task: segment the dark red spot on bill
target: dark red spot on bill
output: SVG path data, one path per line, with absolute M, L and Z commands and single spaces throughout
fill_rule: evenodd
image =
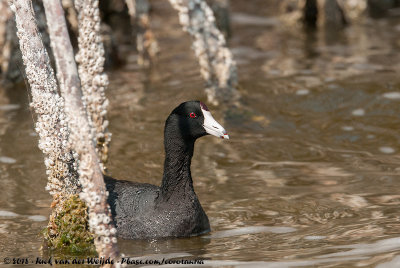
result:
M 208 107 L 202 102 L 200 102 L 200 106 L 203 110 L 208 111 L 209 111 Z

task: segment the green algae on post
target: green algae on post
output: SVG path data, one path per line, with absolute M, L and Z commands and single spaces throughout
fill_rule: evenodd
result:
M 44 236 L 47 242 L 47 245 L 50 251 L 58 251 L 67 254 L 79 255 L 83 254 L 96 255 L 96 252 L 94 244 L 94 237 L 89 229 L 87 207 L 83 201 L 76 195 L 71 195 L 70 198 L 63 202 L 61 206 L 61 210 L 51 221 L 53 225 L 47 227 L 44 231 Z

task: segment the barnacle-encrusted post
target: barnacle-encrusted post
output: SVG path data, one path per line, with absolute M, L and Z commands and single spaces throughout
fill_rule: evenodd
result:
M 156 39 L 150 27 L 150 18 L 149 14 L 150 6 L 148 0 L 126 0 L 126 2 L 131 20 L 131 25 L 136 28 L 136 44 L 138 52 L 138 64 L 141 65 L 148 66 L 150 63 L 152 58 L 156 56 L 159 51 L 158 44 Z
M 88 116 L 82 102 L 82 94 L 78 71 L 74 58 L 73 49 L 69 37 L 63 10 L 60 0 L 43 0 L 45 8 L 51 41 L 51 45 L 53 49 L 57 68 L 57 74 L 60 84 L 60 88 L 65 101 L 65 108 L 69 126 L 71 133 L 71 140 L 72 148 L 79 154 L 79 173 L 82 186 L 82 191 L 80 197 L 85 200 L 89 208 L 89 224 L 91 229 L 95 235 L 95 241 L 96 249 L 100 257 L 115 259 L 118 255 L 116 234 L 116 230 L 111 222 L 111 215 L 109 206 L 107 202 L 107 197 L 108 193 L 105 187 L 102 171 L 99 160 L 93 140 L 93 134 L 90 129 Z M 93 43 L 98 45 L 99 41 L 92 39 Z
M 10 2 L 10 6 L 15 14 L 16 23 L 18 31 L 17 33 L 23 60 L 26 70 L 27 79 L 31 87 L 32 101 L 31 106 L 36 111 L 37 119 L 35 129 L 39 136 L 39 143 L 38 147 L 42 150 L 45 156 L 46 173 L 48 176 L 48 183 L 45 189 L 49 190 L 53 197 L 53 203 L 56 204 L 54 211 L 58 209 L 57 203 L 62 203 L 68 196 L 79 192 L 80 186 L 78 178 L 77 167 L 76 162 L 72 153 L 68 142 L 69 132 L 64 110 L 64 101 L 57 92 L 57 84 L 50 63 L 48 55 L 40 37 L 34 16 L 31 0 L 14 0 Z M 51 228 L 53 214 L 50 219 L 49 226 L 50 237 L 56 231 Z
M 35 129 L 39 136 L 39 147 L 45 155 L 46 172 L 49 177 L 47 188 L 52 195 L 63 193 L 77 193 L 79 188 L 78 178 L 76 170 L 76 163 L 69 147 L 68 140 L 69 133 L 65 117 L 64 106 L 64 100 L 57 94 L 57 85 L 51 65 L 46 51 L 40 38 L 34 17 L 32 8 L 31 1 L 27 0 L 15 0 L 10 2 L 10 7 L 14 11 L 18 30 L 17 34 L 19 39 L 23 61 L 26 67 L 26 73 L 28 81 L 31 87 L 32 99 L 31 105 L 34 109 L 37 115 L 37 120 Z
M 88 113 L 91 133 L 95 140 L 97 153 L 101 161 L 103 172 L 105 171 L 105 164 L 107 161 L 109 144 L 111 140 L 111 134 L 108 130 L 107 109 L 109 102 L 105 95 L 105 91 L 109 82 L 107 74 L 103 72 L 105 59 L 104 54 L 104 49 L 100 32 L 100 12 L 98 6 L 99 0 L 75 0 L 75 6 L 78 12 L 78 26 L 79 32 L 78 41 L 79 51 L 75 58 L 78 64 L 78 71 L 81 82 L 84 104 Z
M 194 37 L 193 45 L 193 49 L 199 61 L 201 73 L 206 82 L 206 92 L 208 97 L 208 101 L 217 104 L 218 100 L 229 101 L 235 100 L 239 97 L 236 88 L 237 80 L 237 74 L 236 65 L 231 52 L 227 46 L 224 36 L 217 28 L 215 24 L 215 18 L 211 9 L 204 0 L 169 0 L 172 5 L 179 13 L 179 19 L 184 30 Z
M 2 70 L 4 74 L 3 78 L 7 81 L 14 82 L 22 81 L 26 75 L 20 68 L 23 64 L 17 35 L 16 34 L 16 29 L 15 20 L 11 19 L 7 21 L 6 34 L 6 41 L 5 45 L 2 50 L 3 59 L 5 59 L 3 62 Z M 46 30 L 46 21 L 42 4 L 41 0 L 32 0 L 33 10 L 34 8 L 37 27 L 41 35 L 45 48 L 49 48 L 49 43 L 48 36 Z M 7 14 L 0 14 L 0 20 L 7 20 Z M 8 2 L 5 0 L 0 0 L 4 4 Z

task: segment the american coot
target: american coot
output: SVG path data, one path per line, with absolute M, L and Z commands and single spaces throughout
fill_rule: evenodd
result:
M 111 207 L 113 218 L 116 225 L 118 236 L 129 239 L 140 239 L 170 237 L 185 237 L 199 235 L 211 231 L 208 218 L 202 207 L 194 190 L 190 168 L 194 147 L 195 140 L 208 134 L 226 139 L 230 139 L 225 130 L 213 117 L 204 103 L 197 101 L 189 101 L 181 104 L 173 110 L 166 121 L 164 132 L 165 157 L 163 178 L 160 187 L 154 185 L 118 180 L 105 176 L 106 187 L 109 192 L 108 201 Z

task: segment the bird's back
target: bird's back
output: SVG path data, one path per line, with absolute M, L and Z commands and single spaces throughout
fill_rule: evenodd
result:
M 183 199 L 181 204 L 164 202 L 160 195 L 160 188 L 154 185 L 120 180 L 116 180 L 105 175 L 105 181 L 108 192 L 109 190 L 108 202 L 111 208 L 114 221 L 117 227 L 118 236 L 129 239 L 140 239 L 166 237 L 179 237 L 196 235 L 210 231 L 208 219 L 196 197 L 190 203 Z
M 110 177 L 106 176 L 104 177 L 107 189 L 109 193 L 108 202 L 111 208 L 113 218 L 116 225 L 117 225 L 118 235 L 127 238 L 136 238 L 144 235 L 150 232 L 149 228 L 143 220 L 149 217 L 149 213 L 154 210 L 155 204 L 155 200 L 158 196 L 159 192 L 159 187 L 149 184 L 139 183 L 121 180 L 116 180 Z

